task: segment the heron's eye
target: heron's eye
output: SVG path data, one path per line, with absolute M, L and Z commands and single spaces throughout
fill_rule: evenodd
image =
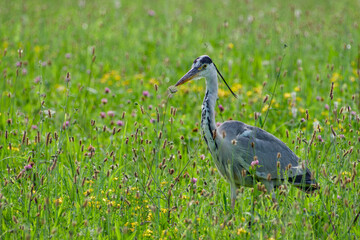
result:
M 203 66 L 203 69 L 206 69 L 207 65 L 205 63 Z

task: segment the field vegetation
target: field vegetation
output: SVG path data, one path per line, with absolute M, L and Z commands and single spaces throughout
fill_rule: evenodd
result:
M 183 239 L 360 239 L 360 163 L 360 76 L 360 34 L 359 1 L 349 0 L 341 1 L 309 0 L 283 1 L 279 0 L 167 1 L 114 0 L 108 1 L 65 0 L 61 1 L 14 1 L 0 0 L 0 180 L 0 239 Z M 311 196 L 287 184 L 275 191 L 276 204 L 258 183 L 252 188 L 239 188 L 235 210 L 230 208 L 230 187 L 216 170 L 200 129 L 201 105 L 206 83 L 201 80 L 184 85 L 171 95 L 168 90 L 190 67 L 194 59 L 203 54 L 209 55 L 238 96 L 236 100 L 221 82 L 216 119 L 220 123 L 231 118 L 259 126 L 283 140 L 311 169 L 321 188 Z

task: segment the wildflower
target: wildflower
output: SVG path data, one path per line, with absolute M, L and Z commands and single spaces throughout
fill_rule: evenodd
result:
M 150 119 L 150 123 L 153 123 L 157 120 L 154 119 Z
M 243 228 L 239 228 L 237 231 L 237 235 L 245 234 L 248 232 Z
M 203 154 L 201 154 L 200 157 L 201 160 L 204 160 L 205 159 L 205 155 Z
M 337 199 L 341 199 L 341 196 L 339 195 L 337 195 Z
M 227 47 L 228 47 L 229 50 L 234 48 L 234 44 L 233 43 L 229 43 Z
M 305 118 L 303 118 L 302 117 L 301 122 L 305 122 Z
M 224 111 L 224 107 L 220 104 L 219 103 L 218 107 L 221 113 L 222 112 Z
M 106 117 L 106 113 L 105 112 L 101 112 L 100 115 L 101 118 L 105 118 Z
M 71 54 L 70 53 L 66 53 L 65 56 L 68 60 L 69 59 L 71 58 Z
M 108 111 L 107 114 L 109 117 L 114 117 L 115 113 L 114 111 Z
M 31 128 L 35 130 L 38 129 L 37 125 L 32 125 Z
M 22 66 L 22 62 L 18 61 L 17 63 L 16 61 L 16 67 L 21 67 Z
M 105 93 L 107 94 L 110 93 L 110 90 L 107 86 L 105 89 Z
M 104 105 L 108 103 L 108 100 L 106 98 L 102 98 L 104 99 L 101 99 L 102 104 L 104 104 Z
M 318 141 L 320 142 L 324 142 L 324 141 L 321 136 L 322 135 L 318 135 Z
M 149 11 L 148 9 L 148 15 L 152 17 L 156 15 L 154 14 L 156 14 L 154 10 L 150 9 Z
M 123 126 L 124 124 L 124 122 L 120 120 L 118 120 L 116 124 L 119 126 Z
M 151 237 L 153 233 L 153 231 L 149 229 L 148 229 L 143 233 L 143 237 Z
M 192 184 L 196 184 L 197 180 L 197 178 L 192 178 L 191 181 Z
M 63 198 L 61 197 L 59 198 L 54 200 L 54 202 L 57 206 L 58 205 L 63 203 Z
M 27 73 L 27 69 L 25 68 L 23 68 L 22 73 L 24 75 L 28 74 Z
M 329 110 L 329 105 L 328 104 L 324 104 L 326 105 L 324 106 L 326 110 Z
M 152 110 L 153 108 L 152 104 L 151 106 L 150 104 L 148 107 L 149 110 Z
M 34 80 L 35 85 L 36 84 L 40 82 L 41 81 L 41 77 L 39 76 L 37 76 Z
M 290 98 L 291 96 L 291 94 L 289 93 L 284 93 L 284 97 L 286 98 Z
M 35 163 L 31 163 L 27 165 L 23 168 L 27 171 L 30 170 L 31 170 L 34 164 Z
M 253 161 L 252 160 L 251 165 L 252 167 L 258 165 L 259 163 L 259 161 L 257 159 Z
M 63 123 L 63 129 L 67 128 L 69 126 L 70 122 L 69 121 L 65 121 L 67 122 Z
M 143 91 L 142 93 L 144 97 L 149 97 L 149 95 L 150 95 L 148 91 Z

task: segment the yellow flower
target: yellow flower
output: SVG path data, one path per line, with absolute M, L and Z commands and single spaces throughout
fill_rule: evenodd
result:
M 355 77 L 353 76 L 351 76 L 350 79 L 351 82 L 355 82 Z
M 284 93 L 284 96 L 286 99 L 291 97 L 291 94 L 289 93 Z
M 153 231 L 149 229 L 147 229 L 143 234 L 144 237 L 151 237 L 153 233 Z
M 219 88 L 218 91 L 218 96 L 221 97 L 225 97 L 229 96 L 229 92 Z
M 151 221 L 153 217 L 151 212 L 150 211 L 147 217 L 147 221 Z
M 229 48 L 227 49 L 233 49 L 234 48 L 234 44 L 233 43 L 229 43 L 227 47 Z
M 54 200 L 54 203 L 57 204 L 62 204 L 63 202 L 63 198 L 61 197 L 59 198 Z
M 34 48 L 34 52 L 37 54 L 41 51 L 41 47 L 38 45 L 37 44 Z
M 232 90 L 235 92 L 240 91 L 238 90 L 242 89 L 242 85 L 238 83 L 236 83 L 232 86 Z
M 134 78 L 137 80 L 143 79 L 144 78 L 144 74 L 140 73 L 135 75 L 134 74 Z
M 150 78 L 149 83 L 154 84 L 159 84 L 159 82 L 154 78 Z
M 244 228 L 239 228 L 237 231 L 238 236 L 239 235 L 248 233 L 247 232 Z
M 335 72 L 334 72 L 331 78 L 331 82 L 334 82 L 338 80 L 339 79 L 341 79 L 341 75 L 339 73 Z
M 166 213 L 167 213 L 168 210 L 165 208 L 161 208 L 161 212 Z
M 269 106 L 267 103 L 262 109 L 262 112 L 266 112 L 268 110 Z
M 245 222 L 245 218 L 243 216 L 241 219 L 242 222 Z
M 302 89 L 298 86 L 294 88 L 295 93 L 296 92 L 298 92 Z
M 13 147 L 12 145 L 11 149 L 10 149 L 9 145 L 7 149 L 9 150 L 18 152 L 19 150 L 19 148 L 17 147 Z
M 131 224 L 131 225 L 133 228 L 137 226 L 138 224 L 138 222 L 134 222 L 132 223 Z

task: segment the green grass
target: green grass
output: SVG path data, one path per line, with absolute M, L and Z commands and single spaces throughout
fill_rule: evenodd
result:
M 253 239 L 360 239 L 360 220 L 354 221 L 360 210 L 359 160 L 360 138 L 359 67 L 360 63 L 358 1 L 168 1 L 3 1 L 0 10 L 0 95 L 0 239 L 76 238 L 125 239 L 159 238 L 164 239 L 215 239 L 230 238 Z M 262 125 L 269 109 L 264 129 L 279 137 L 302 159 L 306 158 L 321 188 L 316 194 L 308 195 L 289 185 L 276 192 L 278 207 L 260 187 L 240 189 L 234 212 L 230 207 L 230 187 L 217 172 L 200 131 L 201 106 L 205 84 L 203 80 L 187 84 L 169 99 L 167 91 L 190 67 L 193 60 L 204 53 L 210 56 L 240 99 L 234 99 L 221 82 L 219 102 L 226 109 L 216 116 L 218 123 L 232 118 L 257 126 Z M 274 99 L 271 108 L 263 100 L 267 94 Z M 282 68 L 274 95 L 273 91 L 282 60 Z M 258 120 L 253 119 L 255 111 L 262 114 Z M 334 85 L 332 99 L 330 93 L 332 81 Z M 31 163 L 32 169 L 24 169 Z

